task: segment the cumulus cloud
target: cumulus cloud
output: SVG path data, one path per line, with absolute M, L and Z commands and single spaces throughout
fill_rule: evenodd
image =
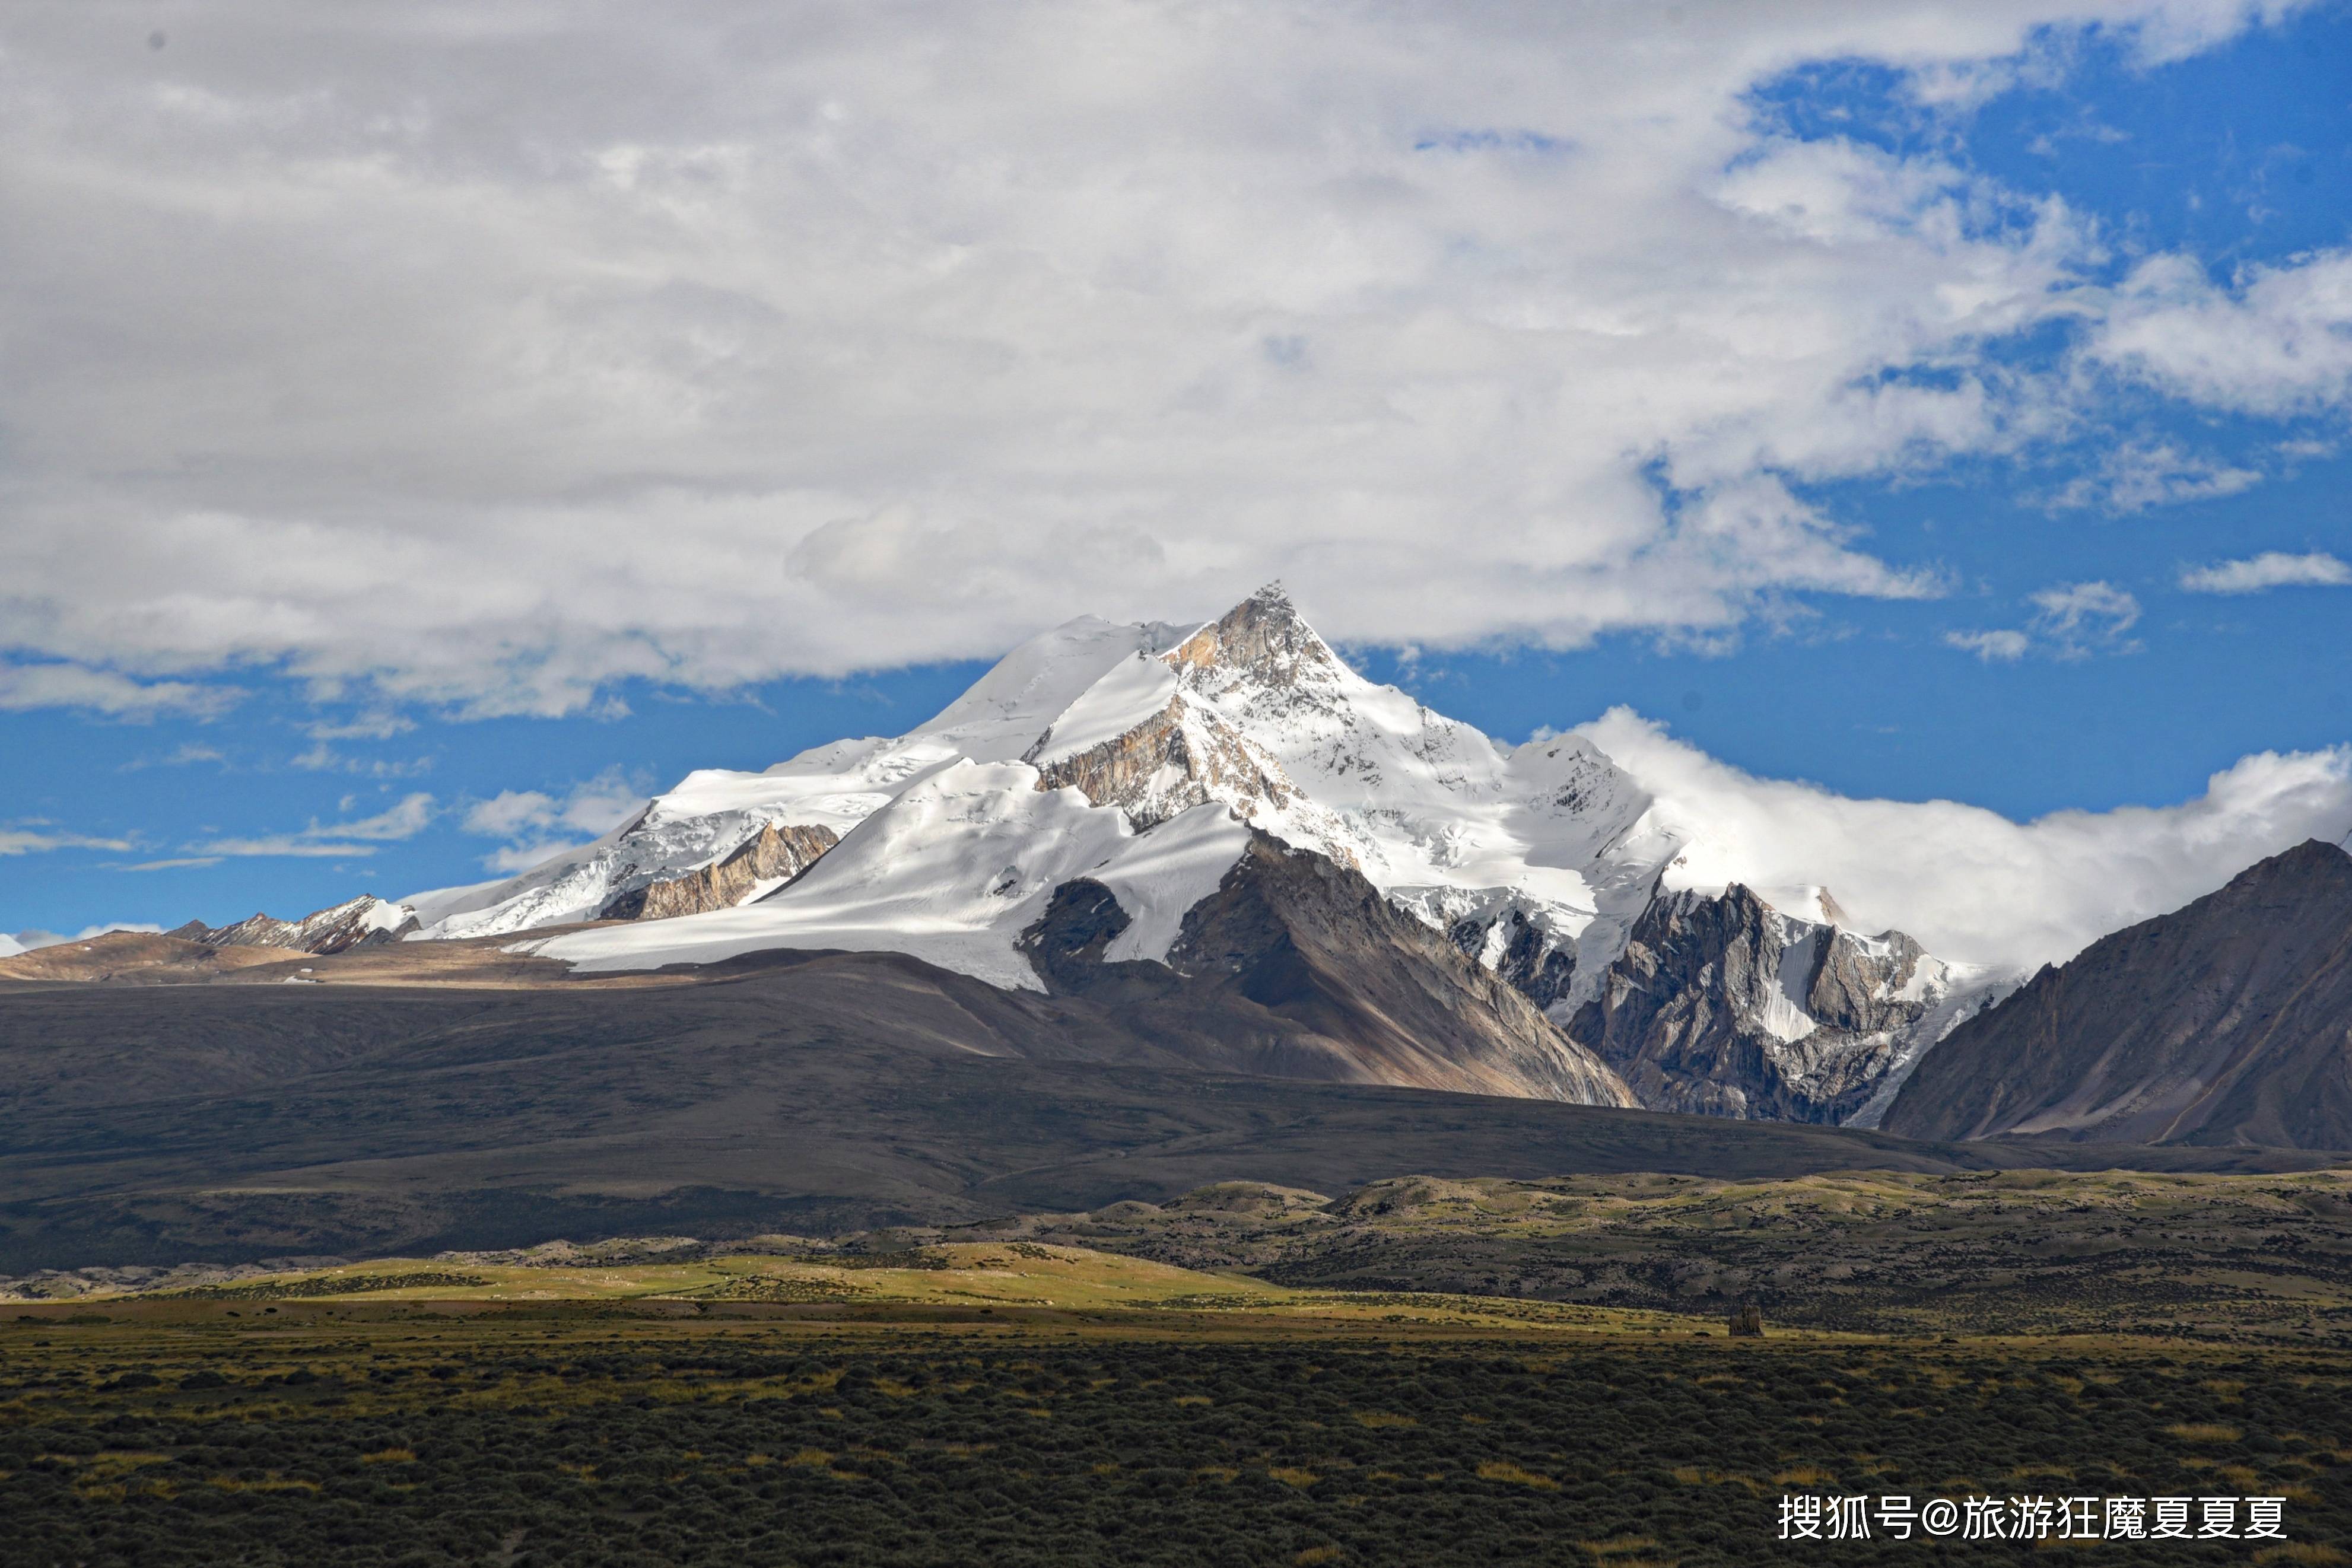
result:
M 495 797 L 472 803 L 460 821 L 466 831 L 482 836 L 509 840 L 509 843 L 481 859 L 484 868 L 499 873 L 515 873 L 620 826 L 646 806 L 646 793 L 617 767 L 574 785 L 560 797 L 538 790 L 507 790 Z
M 2352 748 L 2252 755 L 2211 777 L 2203 795 L 2174 806 L 2061 811 L 2021 824 L 1985 809 L 1951 802 L 1847 799 L 1809 783 L 1757 779 L 1672 737 L 1663 727 L 1621 706 L 1580 730 L 1655 794 L 1661 818 L 1693 840 L 1687 864 L 1676 873 L 1691 886 L 1824 884 L 1864 930 L 1901 929 L 1946 959 L 2024 967 L 2065 959 L 2103 934 L 2173 909 L 2219 887 L 2252 862 L 2313 838 L 2340 841 L 2352 828 Z
M 175 680 L 91 701 L 198 700 L 189 673 L 265 660 L 322 690 L 494 711 L 571 711 L 625 677 L 703 686 L 987 653 L 1081 609 L 1137 619 L 1213 609 L 1282 574 L 1340 640 L 1575 644 L 1616 629 L 1715 638 L 1790 593 L 1918 596 L 1937 582 L 1801 501 L 1808 480 L 1907 475 L 1955 454 L 2008 450 L 2048 425 L 2050 388 L 2021 387 L 1986 345 L 2053 317 L 2110 309 L 2083 284 L 2096 236 L 2060 203 L 2021 200 L 1947 156 L 1787 136 L 1752 90 L 1810 60 L 1878 61 L 1931 110 L 2063 68 L 2066 40 L 2095 26 L 2158 63 L 2288 10 L 2234 0 L 1983 0 L 1965 5 L 1156 6 L 1089 0 L 848 8 L 824 21 L 701 0 L 646 14 L 607 0 L 504 12 L 488 26 L 470 0 L 322 10 L 297 0 L 236 0 L 161 51 L 126 50 L 115 12 L 58 5 L 16 16 L 0 69 L 0 297 L 11 569 L 0 590 L 0 645 Z M 2096 352 L 2168 385 L 2294 383 L 2296 406 L 2336 384 L 2303 365 L 2326 277 L 2284 269 L 2221 292 L 2147 272 L 2113 298 L 2124 323 Z M 2184 312 L 2273 323 L 2271 358 L 2226 365 L 2156 322 Z
M 2352 393 L 2352 250 L 2327 251 L 2282 267 L 2249 267 L 2230 285 L 2216 284 L 2195 258 L 2173 254 L 2146 261 L 2132 273 L 2090 338 L 2086 353 L 2123 372 L 2207 406 L 2261 414 L 2290 414 L 2341 405 Z
M 2286 586 L 2352 586 L 2352 565 L 2331 554 L 2317 551 L 2298 555 L 2274 551 L 2183 570 L 2179 584 L 2188 591 L 2221 594 L 2247 594 Z

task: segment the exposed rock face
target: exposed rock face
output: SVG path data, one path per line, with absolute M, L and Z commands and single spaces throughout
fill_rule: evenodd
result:
M 1197 715 L 1179 695 L 1164 710 L 1121 736 L 1040 767 L 1039 789 L 1076 787 L 1095 805 L 1118 805 L 1139 828 L 1146 828 L 1212 800 L 1236 805 L 1271 804 L 1279 810 L 1301 801 L 1302 795 L 1276 761 L 1211 716 Z
M 1125 1025 L 1199 1063 L 1275 1076 L 1393 1084 L 1629 1107 L 1636 1103 L 1618 1076 L 1564 1035 L 1514 988 L 1390 903 L 1359 872 L 1256 833 L 1249 850 L 1212 896 L 1192 908 L 1166 964 L 1107 962 L 1103 953 L 1129 920 L 1106 887 L 1082 879 L 1062 886 L 1044 916 L 1024 934 L 1022 945 L 1050 989 L 1111 1006 Z
M 1223 803 L 1240 819 L 1293 843 L 1307 845 L 1346 865 L 1360 869 L 1361 830 L 1302 789 L 1276 755 L 1253 736 L 1253 726 L 1274 731 L 1303 712 L 1353 720 L 1334 693 L 1346 672 L 1277 587 L 1269 586 L 1159 657 L 1173 676 L 1166 705 L 1118 736 L 1069 755 L 1052 755 L 1050 731 L 1027 756 L 1040 768 L 1039 789 L 1076 786 L 1092 804 L 1118 806 L 1141 829 L 1207 801 Z
M 768 823 L 747 842 L 719 861 L 677 877 L 657 881 L 619 895 L 600 910 L 600 919 L 659 919 L 734 906 L 743 902 L 761 883 L 783 879 L 784 885 L 800 875 L 839 841 L 839 836 L 827 826 Z
M 1658 895 L 1636 924 L 1624 953 L 1609 969 L 1597 997 L 1578 1012 L 1570 1032 L 1619 1071 L 1648 1108 L 1736 1117 L 1838 1124 L 1855 1113 L 1950 994 L 1949 971 L 1899 932 L 1870 937 L 1784 915 L 1737 883 L 1717 897 L 1689 891 Z
M 321 910 L 296 921 L 284 921 L 259 913 L 233 925 L 213 928 L 193 920 L 167 935 L 214 948 L 244 946 L 279 948 L 322 956 L 398 939 L 417 929 L 417 921 L 405 908 L 367 894 L 348 903 Z
M 1492 923 L 1474 918 L 1456 921 L 1447 934 L 1458 949 L 1477 959 L 1541 1009 L 1549 1009 L 1571 995 L 1577 968 L 1574 950 L 1516 906 Z
M 2248 869 L 2221 890 L 2177 911 L 2100 939 L 2063 967 L 2044 968 L 2006 1001 L 1963 1025 L 1921 1065 L 1895 1100 L 1884 1125 L 1906 1136 L 1965 1138 L 2034 1134 L 2105 1142 L 2242 1144 L 2328 1149 L 2352 1148 L 2352 853 L 2314 840 Z

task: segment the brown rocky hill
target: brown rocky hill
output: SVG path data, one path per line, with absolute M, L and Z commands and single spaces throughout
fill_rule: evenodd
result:
M 2352 1149 L 2352 853 L 2314 840 L 2250 868 L 2220 891 L 2174 912 L 2103 938 L 2061 967 L 2047 967 L 2006 1001 L 1962 1025 L 1922 1062 L 1885 1118 L 1885 1130 L 1915 1138 L 1952 1139 L 2032 1135 L 2116 1142 L 2263 1145 L 2322 1149 Z
M 1521 991 L 1391 904 L 1356 870 L 1259 833 L 1217 890 L 1190 912 L 1165 964 L 1106 961 L 1102 955 L 1129 919 L 1103 885 L 1084 879 L 1065 884 L 1022 945 L 1051 989 L 1110 1008 L 1125 1025 L 1162 1051 L 1203 1066 L 1287 1078 L 1388 1084 L 1624 1107 L 1639 1104 L 1617 1074 L 1560 1030 Z

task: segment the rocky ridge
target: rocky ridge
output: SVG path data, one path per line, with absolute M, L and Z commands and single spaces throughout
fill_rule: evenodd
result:
M 367 894 L 290 922 L 259 913 L 226 926 L 209 927 L 200 921 L 191 921 L 164 935 L 209 947 L 261 947 L 287 949 L 318 956 L 331 955 L 355 947 L 398 940 L 419 928 L 414 913 L 404 906 Z
M 1570 1031 L 1623 1075 L 1648 1109 L 1835 1124 L 1853 1119 L 1886 1077 L 1958 1023 L 1954 998 L 1987 994 L 1898 931 L 1870 936 L 1784 915 L 1745 886 L 1735 884 L 1718 896 L 1686 891 L 1663 894 L 1650 904 L 1596 996 L 1578 1011 Z

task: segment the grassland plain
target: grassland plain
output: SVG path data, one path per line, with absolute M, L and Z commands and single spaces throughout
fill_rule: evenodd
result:
M 2352 1346 L 2352 1170 L 2233 1176 L 2024 1170 L 1990 1173 L 1836 1172 L 1789 1179 L 1721 1180 L 1659 1174 L 1520 1180 L 1406 1177 L 1371 1183 L 1335 1198 L 1255 1184 L 1223 1183 L 1164 1205 L 1124 1203 L 1082 1217 L 1040 1217 L 1002 1226 L 1003 1233 L 1061 1240 L 1302 1286 L 1493 1294 L 1686 1312 L 1717 1312 L 1751 1301 L 1777 1321 L 1895 1334 L 2115 1333 Z
M 2102 1334 L 1885 1336 L 1801 1328 L 1733 1341 L 1717 1320 L 1641 1309 L 1424 1292 L 1321 1291 L 1021 1239 L 843 1254 L 744 1253 L 549 1269 L 472 1257 L 308 1270 L 166 1294 L 18 1304 L 0 1328 L 0 1563 L 362 1564 L 1564 1563 L 1605 1568 L 1780 1562 L 2044 1561 L 2030 1542 L 1780 1542 L 1782 1495 L 2282 1497 L 2286 1540 L 2070 1543 L 2063 1560 L 2094 1563 L 2352 1563 L 2352 1355 L 2334 1347 Z

